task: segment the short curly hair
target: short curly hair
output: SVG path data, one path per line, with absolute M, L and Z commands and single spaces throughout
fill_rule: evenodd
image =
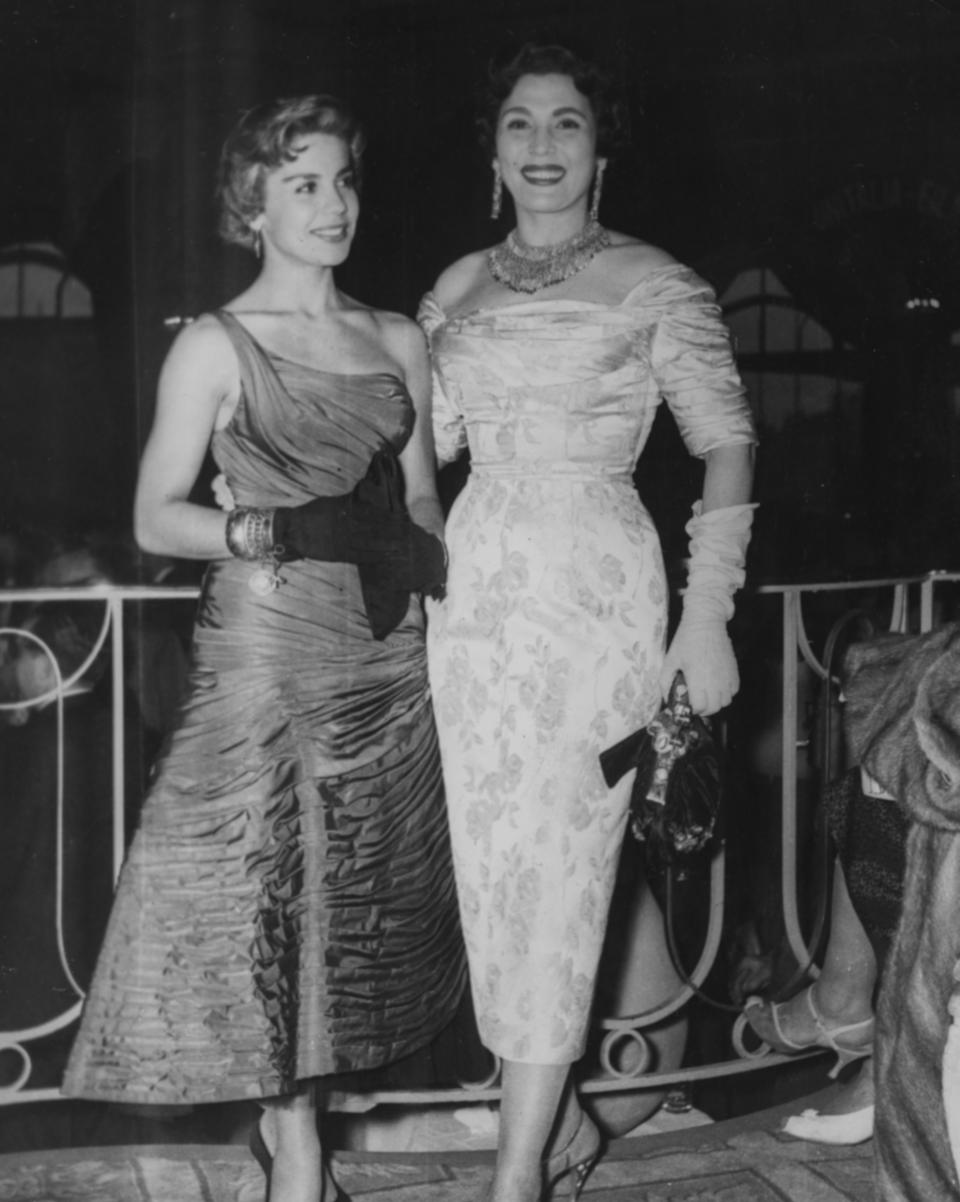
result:
M 606 158 L 613 157 L 629 144 L 629 117 L 627 108 L 613 80 L 598 64 L 561 45 L 532 43 L 524 45 L 511 60 L 500 66 L 491 66 L 480 100 L 480 115 L 477 122 L 482 148 L 491 158 L 495 155 L 497 126 L 501 108 L 522 76 L 556 74 L 570 77 L 575 87 L 590 103 L 597 130 L 597 153 Z
M 346 146 L 358 183 L 366 138 L 358 118 L 346 102 L 328 94 L 313 94 L 298 97 L 276 99 L 245 112 L 225 141 L 220 158 L 216 195 L 219 203 L 219 234 L 227 242 L 253 250 L 256 238 L 250 224 L 263 208 L 265 174 L 295 158 L 294 145 L 304 137 L 318 132 L 339 137 Z

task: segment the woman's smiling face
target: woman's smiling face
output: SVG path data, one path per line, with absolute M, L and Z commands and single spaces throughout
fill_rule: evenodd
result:
M 540 213 L 560 212 L 581 204 L 586 209 L 588 192 L 597 166 L 596 143 L 596 124 L 591 104 L 566 74 L 522 75 L 502 105 L 497 122 L 496 141 L 497 158 L 504 181 L 518 208 Z
M 253 227 L 259 229 L 270 252 L 305 261 L 317 266 L 336 266 L 347 258 L 353 238 L 359 210 L 353 167 L 347 145 L 336 135 L 314 133 L 303 137 L 292 149 L 294 158 L 267 173 L 264 182 L 264 208 Z

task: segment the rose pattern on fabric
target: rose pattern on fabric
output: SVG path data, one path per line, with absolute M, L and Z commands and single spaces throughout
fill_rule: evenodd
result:
M 428 606 L 428 664 L 440 740 L 462 920 L 480 1035 L 490 1050 L 510 1060 L 569 1064 L 581 1055 L 625 823 L 631 777 L 609 791 L 600 774 L 598 752 L 652 719 L 660 704 L 658 680 L 666 633 L 667 589 L 657 532 L 633 485 L 632 474 L 662 397 L 666 397 L 691 454 L 702 455 L 717 445 L 754 441 L 753 424 L 712 292 L 694 273 L 680 266 L 653 271 L 620 305 L 534 300 L 448 318 L 428 294 L 419 318 L 430 340 L 434 373 L 434 432 L 439 462 L 450 462 L 469 445 L 472 471 L 448 518 L 449 575 L 446 600 Z

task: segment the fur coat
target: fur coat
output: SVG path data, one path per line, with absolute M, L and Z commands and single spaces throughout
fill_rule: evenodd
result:
M 960 1131 L 960 1084 L 957 1046 L 960 1028 L 951 1029 L 951 1011 L 960 1015 L 960 623 L 922 635 L 892 635 L 852 646 L 844 661 L 845 727 L 850 748 L 858 763 L 904 806 L 910 821 L 902 911 L 879 994 L 874 1064 L 877 1096 L 875 1133 L 877 1198 L 883 1202 L 960 1201 L 955 1139 Z

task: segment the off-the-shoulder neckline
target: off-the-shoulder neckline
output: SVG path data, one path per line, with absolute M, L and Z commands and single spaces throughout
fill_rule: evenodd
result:
M 682 263 L 670 263 L 651 269 L 617 302 L 590 301 L 573 298 L 552 298 L 538 299 L 531 297 L 525 300 L 498 306 L 480 306 L 458 313 L 447 314 L 440 305 L 432 288 L 424 295 L 424 302 L 429 298 L 445 322 L 461 321 L 482 315 L 512 312 L 533 305 L 566 305 L 594 309 L 616 309 L 624 307 L 634 295 L 649 283 L 651 277 L 668 272 L 676 272 L 696 274 L 693 269 Z

